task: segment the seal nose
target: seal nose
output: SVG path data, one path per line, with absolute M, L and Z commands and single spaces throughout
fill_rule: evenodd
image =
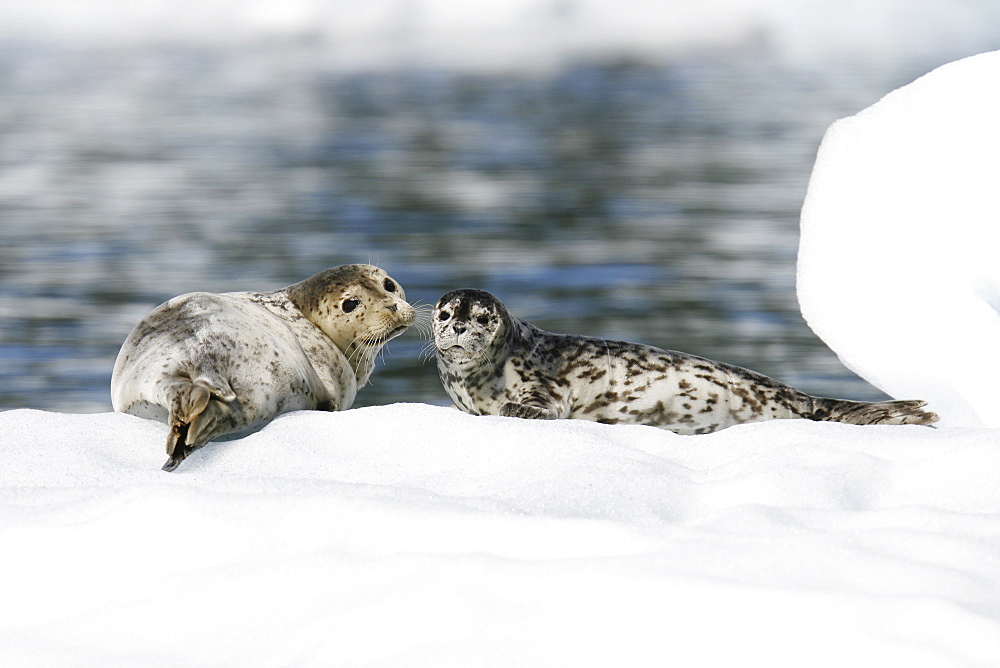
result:
M 460 324 L 455 324 L 453 327 L 453 331 L 456 335 L 460 335 L 465 332 L 467 328 L 464 325 Z
M 393 303 L 388 306 L 388 310 L 391 312 L 396 312 L 398 308 L 397 304 Z

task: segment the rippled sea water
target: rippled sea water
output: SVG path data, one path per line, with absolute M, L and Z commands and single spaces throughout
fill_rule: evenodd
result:
M 924 71 L 916 67 L 889 80 L 852 70 L 793 71 L 756 52 L 711 52 L 652 64 L 633 61 L 578 62 L 540 73 L 463 73 L 415 68 L 345 73 L 327 65 L 316 45 L 306 42 L 221 48 L 172 46 L 65 50 L 54 47 L 4 47 L 0 57 L 0 408 L 30 407 L 64 411 L 110 411 L 109 380 L 117 350 L 129 331 L 152 307 L 184 291 L 275 290 L 335 264 L 371 261 L 402 282 L 411 300 L 432 305 L 445 290 L 479 287 L 499 295 L 516 315 L 546 329 L 639 341 L 751 367 L 814 393 L 868 399 L 883 395 L 847 371 L 801 320 L 794 290 L 798 216 L 818 142 L 830 121 L 855 112 Z M 447 404 L 432 363 L 419 359 L 424 343 L 414 331 L 394 341 L 356 406 L 408 401 Z

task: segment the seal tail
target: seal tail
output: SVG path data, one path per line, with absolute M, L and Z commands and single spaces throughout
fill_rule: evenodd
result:
M 821 421 L 831 421 L 862 425 L 884 424 L 891 425 L 930 425 L 939 419 L 937 414 L 923 409 L 927 402 L 918 400 L 894 400 L 878 402 L 866 402 L 812 397 L 812 413 L 806 416 L 810 419 Z
M 203 445 L 216 435 L 217 429 L 223 419 L 230 411 L 228 403 L 236 398 L 232 390 L 228 385 L 222 386 L 200 379 L 193 381 L 189 379 L 181 379 L 170 389 L 169 404 L 170 408 L 169 419 L 170 432 L 166 444 L 167 461 L 161 469 L 168 472 L 175 470 L 190 453 Z

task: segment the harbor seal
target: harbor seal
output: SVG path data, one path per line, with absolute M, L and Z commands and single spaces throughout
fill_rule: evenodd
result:
M 238 437 L 254 431 L 282 412 L 305 409 L 335 411 L 349 408 L 374 369 L 374 359 L 383 345 L 413 324 L 416 315 L 401 286 L 377 266 L 358 264 L 330 268 L 295 284 L 273 292 L 191 293 L 178 296 L 157 307 L 132 330 L 119 352 L 111 380 L 113 410 L 166 422 L 171 428 L 166 445 L 168 459 L 162 469 L 172 472 L 192 451 L 221 436 Z
M 706 434 L 735 424 L 782 418 L 801 418 L 857 424 L 929 424 L 937 420 L 936 414 L 923 410 L 924 401 L 863 402 L 814 397 L 757 372 L 687 354 L 634 343 L 546 332 L 513 317 L 498 299 L 486 291 L 461 288 L 443 295 L 433 311 L 433 330 L 438 372 L 444 388 L 457 407 L 467 413 L 539 419 L 576 418 L 611 424 L 624 423 L 652 425 L 681 434 Z

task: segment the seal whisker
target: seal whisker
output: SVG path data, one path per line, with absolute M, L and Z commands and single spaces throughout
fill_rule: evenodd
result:
M 346 348 L 351 351 L 347 357 L 347 361 L 349 365 L 356 369 L 360 368 L 361 362 L 370 362 L 370 349 L 367 343 L 367 337 L 364 335 L 360 335 L 353 338 Z M 366 345 L 358 345 L 352 349 L 352 346 L 359 342 Z
M 378 359 L 380 359 L 382 364 L 385 365 L 386 363 L 386 355 L 387 353 L 391 355 L 391 353 L 388 353 L 388 349 L 387 346 L 382 346 L 379 350 L 377 355 Z
M 422 323 L 417 323 L 416 327 L 418 334 L 420 338 L 426 341 L 433 342 L 433 334 L 430 328 L 430 326 Z
M 432 315 L 433 307 L 429 305 L 418 304 L 413 305 L 415 313 L 415 319 L 414 324 L 421 338 L 433 339 L 432 322 Z
M 437 348 L 434 341 L 430 340 L 423 345 L 419 354 L 419 358 L 421 359 L 421 364 L 433 358 L 437 355 Z

